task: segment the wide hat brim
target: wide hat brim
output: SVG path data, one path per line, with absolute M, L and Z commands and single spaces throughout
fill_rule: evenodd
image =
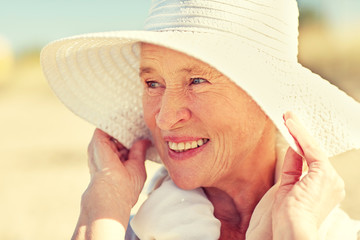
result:
M 166 47 L 181 52 L 198 59 L 212 66 L 232 80 L 252 97 L 273 122 L 292 148 L 298 151 L 295 141 L 284 125 L 283 114 L 288 111 L 294 112 L 301 120 L 307 129 L 318 141 L 330 157 L 354 148 L 360 148 L 360 104 L 333 85 L 299 64 L 296 60 L 284 60 L 281 56 L 286 54 L 269 48 L 267 52 L 262 51 L 230 35 L 223 35 L 208 33 L 167 31 L 163 32 L 141 31 L 123 31 L 81 35 L 52 42 L 41 51 L 41 64 L 45 75 L 54 92 L 71 111 L 113 136 L 129 148 L 139 138 L 151 138 L 143 119 L 141 96 L 143 88 L 138 76 L 140 55 L 139 42 L 146 42 Z M 268 54 L 273 50 L 275 54 Z

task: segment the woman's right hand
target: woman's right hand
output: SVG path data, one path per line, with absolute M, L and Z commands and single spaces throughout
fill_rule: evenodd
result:
M 115 192 L 127 193 L 125 197 L 123 194 L 122 198 L 126 197 L 131 207 L 135 204 L 146 180 L 146 174 L 144 162 L 147 148 L 151 145 L 150 141 L 146 140 L 142 140 L 135 142 L 130 151 L 127 149 L 119 142 L 104 132 L 99 129 L 96 129 L 88 148 L 88 163 L 92 182 L 101 181 L 105 181 L 114 187 Z
M 150 146 L 150 141 L 146 140 L 137 141 L 128 151 L 123 145 L 101 130 L 96 129 L 88 148 L 88 163 L 90 171 L 91 180 L 89 185 L 82 197 L 81 211 L 77 227 L 74 234 L 73 239 L 118 239 L 125 234 L 126 228 L 129 220 L 131 208 L 135 205 L 146 179 L 146 174 L 144 162 L 147 148 Z

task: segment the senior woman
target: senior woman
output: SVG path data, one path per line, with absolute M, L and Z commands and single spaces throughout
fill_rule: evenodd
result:
M 339 90 L 297 63 L 297 5 L 295 0 L 212 1 L 176 0 L 162 1 L 154 0 L 144 31 L 116 32 L 83 35 L 57 41 L 50 44 L 42 50 L 41 61 L 44 72 L 56 94 L 74 112 L 97 126 L 88 150 L 91 181 L 82 198 L 81 213 L 72 239 L 320 239 L 356 239 L 360 223 L 352 220 L 337 206 L 344 196 L 344 184 L 329 162 L 328 157 L 360 146 L 359 116 L 360 108 L 359 104 Z M 137 201 L 146 179 L 145 159 L 161 161 L 165 168 L 154 178 L 150 195 L 128 226 L 131 209 Z

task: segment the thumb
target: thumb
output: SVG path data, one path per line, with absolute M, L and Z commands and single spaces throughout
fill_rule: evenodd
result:
M 284 162 L 282 170 L 280 187 L 283 186 L 293 185 L 299 181 L 302 175 L 303 163 L 302 157 L 291 148 L 289 147 L 285 156 Z
M 144 171 L 145 173 L 145 167 L 144 163 L 147 149 L 151 146 L 151 142 L 148 140 L 138 140 L 140 141 L 136 141 L 129 151 L 128 159 L 129 160 L 124 162 L 124 164 L 128 169 L 130 171 L 142 172 Z

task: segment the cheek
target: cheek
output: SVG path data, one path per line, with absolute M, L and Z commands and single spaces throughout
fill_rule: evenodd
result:
M 257 104 L 252 99 L 242 92 L 237 92 L 229 90 L 222 93 L 217 92 L 197 97 L 194 102 L 197 102 L 192 107 L 197 113 L 196 115 L 200 118 L 202 123 L 209 133 L 211 139 L 213 137 L 214 150 L 214 154 L 220 158 L 227 158 L 236 155 L 243 155 L 252 148 L 253 148 L 259 139 L 266 123 L 266 116 Z
M 238 140 L 244 137 L 243 133 L 242 125 L 237 123 L 242 122 L 240 112 L 238 107 L 227 97 L 218 93 L 209 94 L 198 96 L 193 103 L 195 103 L 191 106 L 195 116 L 200 120 L 202 127 L 208 134 L 212 142 L 213 150 L 212 155 L 216 163 L 222 159 L 227 159 L 235 153 L 234 146 L 239 142 Z
M 157 127 L 155 117 L 159 110 L 158 105 L 159 100 L 157 98 L 148 96 L 147 95 L 143 95 L 142 102 L 143 100 L 143 110 L 144 120 L 146 124 L 150 131 L 154 141 L 155 146 L 159 153 L 161 158 L 163 159 L 163 154 L 164 154 L 163 150 L 163 146 L 161 144 L 161 134 L 158 128 Z
M 150 130 L 153 133 L 156 126 L 155 117 L 155 116 L 158 111 L 158 104 L 159 100 L 156 98 L 147 96 L 145 93 L 142 98 L 143 110 L 144 120 L 147 126 Z
M 197 116 L 205 127 L 210 131 L 217 131 L 224 132 L 232 130 L 237 126 L 236 122 L 239 122 L 241 117 L 240 111 L 241 107 L 229 98 L 223 94 L 220 94 L 215 92 L 201 95 L 194 97 L 191 102 L 191 108 L 195 116 Z

